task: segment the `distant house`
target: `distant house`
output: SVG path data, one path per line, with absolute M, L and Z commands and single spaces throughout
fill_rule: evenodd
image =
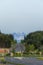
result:
M 2 55 L 2 56 L 9 53 L 10 51 L 10 47 L 7 46 L 8 43 L 3 43 L 1 44 L 0 42 L 0 55 Z
M 9 48 L 8 48 L 0 48 L 0 55 L 3 56 L 11 51 L 10 50 Z
M 0 48 L 0 53 L 9 53 L 10 49 L 6 48 Z

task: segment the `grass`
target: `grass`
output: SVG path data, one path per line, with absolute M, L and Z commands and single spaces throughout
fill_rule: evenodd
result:
M 22 64 L 14 64 L 17 65 L 24 65 Z M 1 65 L 8 65 L 6 64 L 0 64 Z
M 0 57 L 0 60 L 4 60 L 4 57 Z
M 43 60 L 43 57 L 37 57 L 38 60 Z
M 41 57 L 39 56 L 43 57 L 43 55 L 37 54 L 28 54 L 30 53 L 20 54 L 16 53 L 15 52 L 14 57 Z
M 11 62 L 6 62 L 9 64 L 21 65 L 25 65 L 23 64 L 18 64 Z

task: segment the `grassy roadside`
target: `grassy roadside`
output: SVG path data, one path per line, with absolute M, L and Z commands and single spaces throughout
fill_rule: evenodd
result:
M 43 57 L 37 57 L 38 60 L 43 60 Z
M 11 62 L 6 62 L 9 64 L 21 65 L 25 65 L 23 64 L 18 64 Z

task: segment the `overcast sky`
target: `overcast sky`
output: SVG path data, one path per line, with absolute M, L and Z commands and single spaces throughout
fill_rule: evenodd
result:
M 39 30 L 43 30 L 43 0 L 0 0 L 0 30 L 5 33 L 10 33 L 19 32 L 23 32 L 27 33 Z

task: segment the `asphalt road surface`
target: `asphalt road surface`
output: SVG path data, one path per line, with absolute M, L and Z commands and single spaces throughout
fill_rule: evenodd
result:
M 43 65 L 43 61 L 39 60 L 35 58 L 29 57 L 31 58 L 25 57 L 5 57 L 5 60 L 8 62 L 12 62 L 18 64 L 30 65 Z

